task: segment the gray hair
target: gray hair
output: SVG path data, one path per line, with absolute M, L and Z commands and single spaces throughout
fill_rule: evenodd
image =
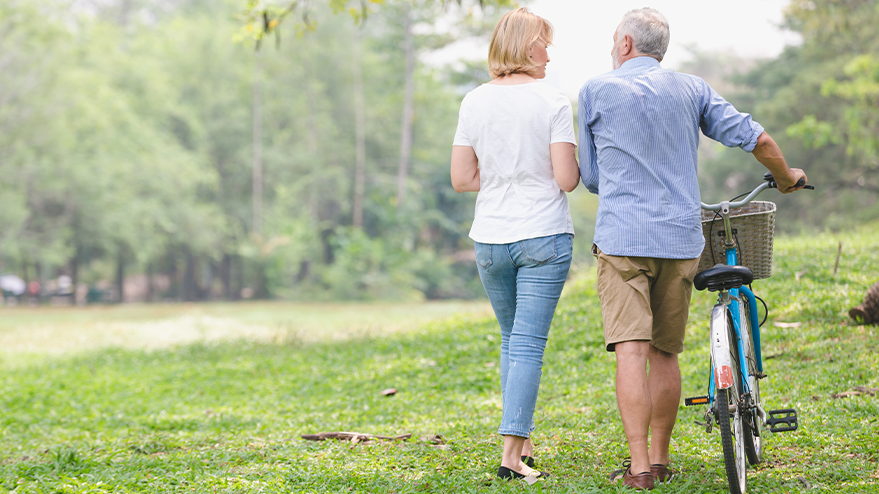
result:
M 669 44 L 670 36 L 669 24 L 665 16 L 655 9 L 647 7 L 631 10 L 624 15 L 618 30 L 618 36 L 629 35 L 633 40 L 635 50 L 642 54 L 652 56 L 662 61 Z

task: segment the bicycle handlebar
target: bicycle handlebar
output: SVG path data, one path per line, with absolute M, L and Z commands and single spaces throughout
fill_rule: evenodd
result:
M 755 197 L 768 188 L 777 188 L 777 185 L 772 176 L 771 173 L 766 173 L 764 177 L 765 182 L 761 184 L 751 191 L 745 198 L 740 201 L 734 202 L 724 202 L 710 205 L 703 202 L 701 202 L 701 208 L 707 210 L 719 211 L 726 205 L 727 208 L 739 208 L 751 202 Z M 801 187 L 805 181 L 802 177 L 795 185 L 797 187 Z M 814 190 L 816 188 L 811 185 L 804 185 L 804 189 Z
M 749 193 L 743 200 L 735 202 L 726 202 L 710 205 L 703 202 L 701 204 L 702 209 L 709 210 L 720 211 L 725 204 L 727 208 L 738 208 L 750 203 L 753 199 L 767 188 L 771 188 L 769 183 L 764 182 Z

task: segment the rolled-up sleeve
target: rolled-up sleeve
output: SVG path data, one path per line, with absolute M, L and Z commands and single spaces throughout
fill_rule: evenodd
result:
M 748 152 L 754 151 L 758 137 L 765 131 L 760 124 L 753 120 L 750 114 L 740 112 L 732 105 L 711 88 L 705 81 L 701 81 L 702 97 L 702 112 L 700 126 L 703 134 L 729 147 L 739 147 Z
M 579 153 L 579 166 L 582 182 L 591 193 L 598 194 L 599 188 L 599 173 L 597 159 L 597 153 L 592 133 L 589 125 L 588 94 L 587 89 L 584 85 L 580 92 L 578 100 Z

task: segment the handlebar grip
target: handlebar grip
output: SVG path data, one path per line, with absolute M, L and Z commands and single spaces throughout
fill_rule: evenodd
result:
M 805 178 L 801 177 L 798 181 L 793 187 L 802 187 L 809 190 L 813 190 L 816 188 L 812 185 L 805 185 L 804 187 L 805 182 Z M 765 180 L 769 182 L 769 188 L 777 188 L 777 184 L 771 174 L 767 172 L 764 177 L 764 181 Z
M 802 187 L 809 190 L 813 190 L 816 188 L 812 185 L 805 185 L 804 187 L 805 179 L 801 177 L 795 185 L 795 187 Z

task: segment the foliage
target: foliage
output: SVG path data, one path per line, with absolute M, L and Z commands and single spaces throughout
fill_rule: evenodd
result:
M 876 171 L 877 100 L 876 63 L 879 53 L 875 27 L 879 21 L 879 3 L 874 0 L 793 0 L 786 11 L 786 27 L 802 37 L 802 44 L 787 47 L 777 58 L 759 61 L 727 63 L 717 79 L 725 83 L 722 93 L 740 110 L 752 114 L 777 141 L 791 166 L 804 169 L 816 190 L 814 194 L 793 194 L 777 199 L 781 209 L 796 211 L 796 216 L 778 226 L 785 231 L 798 231 L 818 225 L 835 229 L 843 229 L 879 218 L 879 176 Z M 752 157 L 740 151 L 706 147 L 700 179 L 704 197 L 721 199 L 743 192 L 753 185 L 765 171 Z M 716 65 L 696 58 L 698 69 L 717 76 Z M 724 62 L 728 55 L 712 55 L 716 62 Z
M 814 115 L 808 115 L 799 123 L 791 126 L 788 130 L 789 134 L 803 139 L 807 145 L 818 148 L 831 144 L 845 144 L 848 155 L 860 158 L 868 169 L 879 169 L 879 109 L 879 63 L 872 53 L 855 57 L 843 68 L 848 80 L 829 79 L 822 84 L 821 93 L 824 97 L 836 97 L 847 103 L 841 122 L 835 126 L 829 122 L 817 120 Z
M 832 70 L 821 83 L 820 94 L 835 105 L 833 111 L 818 111 L 807 115 L 788 129 L 789 134 L 804 140 L 807 145 L 818 148 L 830 145 L 844 146 L 847 153 L 857 165 L 860 176 L 856 178 L 859 185 L 875 193 L 879 191 L 879 182 L 875 182 L 875 171 L 879 165 L 879 109 L 879 46 L 873 29 L 879 20 L 879 3 L 874 0 L 852 0 L 844 2 L 821 1 L 817 2 L 793 2 L 788 13 L 789 24 L 803 33 L 805 38 L 803 51 L 825 59 L 837 58 Z
M 497 326 L 491 318 L 468 316 L 433 322 L 396 336 L 375 334 L 351 341 L 307 343 L 295 338 L 271 344 L 246 342 L 202 344 L 155 351 L 109 350 L 13 365 L 5 361 L 0 386 L 0 485 L 15 493 L 44 492 L 520 492 L 523 486 L 490 481 L 500 459 L 501 439 L 494 433 L 500 417 Z M 767 408 L 795 407 L 802 418 L 799 431 L 765 437 L 764 463 L 750 471 L 749 482 L 755 492 L 798 492 L 808 483 L 814 492 L 869 493 L 877 489 L 877 396 L 832 397 L 856 386 L 877 387 L 877 326 L 856 326 L 845 313 L 879 277 L 879 224 L 856 232 L 776 239 L 774 277 L 753 283 L 754 291 L 768 302 L 771 312 L 762 333 L 767 378 L 760 385 Z M 537 487 L 543 492 L 614 492 L 606 477 L 627 455 L 613 392 L 613 358 L 604 351 L 594 273 L 570 282 L 557 311 L 547 349 L 534 438 L 538 465 L 554 475 Z M 681 408 L 672 443 L 672 465 L 681 473 L 664 492 L 710 493 L 726 490 L 719 437 L 694 425 L 702 410 Z M 706 323 L 714 297 L 699 291 L 692 306 L 685 352 L 681 356 L 684 395 L 703 394 L 709 369 Z M 397 443 L 352 444 L 302 441 L 301 434 L 341 430 L 381 435 L 412 433 L 414 438 Z M 431 434 L 443 435 L 447 450 L 416 439 Z M 840 239 L 844 245 L 837 273 L 833 270 Z M 214 305 L 211 310 L 234 315 L 232 306 Z M 282 317 L 277 312 L 262 310 L 251 317 Z M 399 392 L 388 398 L 378 392 L 392 386 Z M 45 310 L 32 317 L 52 317 Z
M 465 238 L 475 197 L 456 194 L 448 184 L 448 158 L 461 95 L 449 82 L 444 70 L 415 65 L 414 115 L 407 202 L 397 204 L 395 178 L 400 149 L 405 64 L 400 19 L 408 14 L 419 28 L 414 40 L 416 52 L 430 51 L 471 33 L 480 24 L 470 18 L 453 34 L 438 34 L 430 25 L 437 16 L 449 15 L 438 2 L 384 6 L 360 27 L 316 4 L 308 9 L 326 28 L 255 53 L 252 46 L 231 41 L 240 26 L 230 15 L 239 4 L 233 0 L 181 0 L 161 5 L 122 0 L 105 2 L 91 10 L 51 10 L 53 3 L 5 2 L 0 6 L 4 71 L 0 71 L 0 241 L 0 270 L 43 281 L 66 273 L 81 281 L 115 280 L 119 286 L 133 273 L 157 279 L 146 296 L 155 299 L 195 300 L 251 294 L 261 297 L 334 298 L 435 298 L 474 295 L 475 267 L 458 253 L 471 247 Z M 366 119 L 366 189 L 363 232 L 351 233 L 355 122 L 352 95 L 355 63 L 361 65 Z M 255 221 L 252 164 L 259 151 L 263 169 L 262 210 Z M 343 239 L 351 237 L 381 259 L 354 256 Z M 345 269 L 382 282 L 347 283 Z M 261 99 L 258 148 L 254 149 L 256 96 Z M 364 56 L 355 61 L 349 47 L 361 42 Z
M 256 40 L 258 48 L 262 39 L 271 35 L 276 35 L 276 42 L 280 43 L 280 25 L 291 14 L 298 14 L 300 20 L 295 25 L 295 31 L 300 37 L 309 31 L 314 31 L 317 26 L 310 0 L 244 0 L 243 10 L 237 15 L 242 24 L 238 39 L 251 39 Z M 453 2 L 462 7 L 465 2 L 461 0 L 326 0 L 320 5 L 326 5 L 335 13 L 347 12 L 356 23 L 365 22 L 371 15 L 375 15 L 374 9 L 388 4 L 407 5 L 419 10 L 427 8 L 446 7 Z M 511 0 L 476 0 L 468 3 L 475 4 L 482 8 L 489 6 L 511 7 L 516 3 Z M 474 6 L 469 5 L 471 13 Z

